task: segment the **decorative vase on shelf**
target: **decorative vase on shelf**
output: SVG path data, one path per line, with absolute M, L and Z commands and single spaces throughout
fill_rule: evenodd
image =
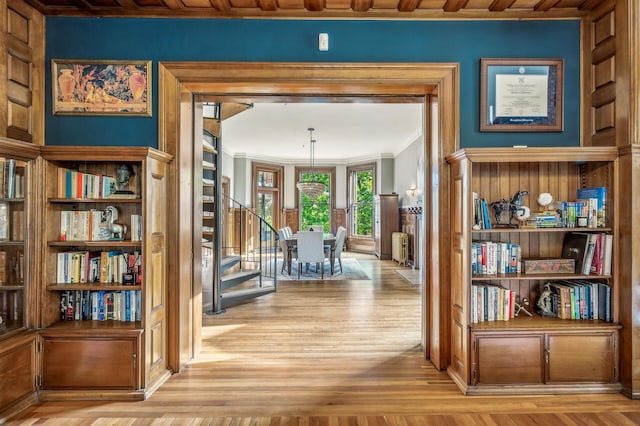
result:
M 63 100 L 67 102 L 71 101 L 72 99 L 75 86 L 75 80 L 71 73 L 72 73 L 72 69 L 62 69 L 60 74 L 58 78 L 58 83 L 61 95 Z
M 134 101 L 139 102 L 142 98 L 146 85 L 146 78 L 139 69 L 133 69 L 131 74 L 129 78 L 129 87 L 133 95 Z

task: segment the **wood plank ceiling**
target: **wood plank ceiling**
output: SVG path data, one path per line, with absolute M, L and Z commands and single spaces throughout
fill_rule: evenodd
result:
M 502 18 L 562 18 L 579 17 L 600 6 L 608 0 L 25 0 L 46 15 L 83 16 L 128 16 L 151 17 L 222 17 L 289 18 L 344 18 L 385 19 L 419 19 Z

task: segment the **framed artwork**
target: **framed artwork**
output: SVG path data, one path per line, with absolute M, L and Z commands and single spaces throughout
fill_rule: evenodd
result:
M 559 132 L 563 130 L 563 59 L 517 59 L 481 58 L 481 103 L 480 132 Z
M 151 116 L 152 112 L 151 85 L 151 61 L 142 61 L 62 60 L 52 59 L 52 79 L 53 113 L 71 115 L 114 115 Z

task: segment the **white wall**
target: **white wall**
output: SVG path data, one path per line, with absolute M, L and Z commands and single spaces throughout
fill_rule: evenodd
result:
M 235 180 L 234 176 L 235 170 L 235 162 L 233 157 L 229 154 L 223 151 L 222 160 L 222 176 L 227 176 L 230 180 L 230 197 L 234 198 L 235 189 L 234 184 L 235 186 Z
M 424 142 L 421 135 L 404 150 L 396 156 L 395 160 L 394 175 L 394 191 L 398 193 L 401 206 L 411 206 L 421 203 L 424 192 L 423 183 L 419 167 L 424 167 Z M 416 188 L 414 196 L 406 191 L 411 188 Z

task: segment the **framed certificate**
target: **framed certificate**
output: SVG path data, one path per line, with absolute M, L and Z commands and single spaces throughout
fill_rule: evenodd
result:
M 563 128 L 563 59 L 517 59 L 481 58 L 481 104 L 480 131 L 487 132 L 561 132 Z

